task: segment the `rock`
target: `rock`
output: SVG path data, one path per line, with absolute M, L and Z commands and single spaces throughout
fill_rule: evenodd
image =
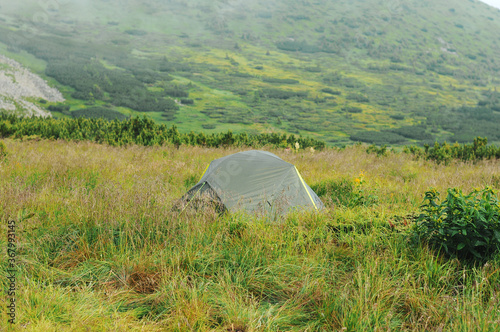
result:
M 0 54 L 0 110 L 14 111 L 21 109 L 23 115 L 52 116 L 49 112 L 41 108 L 28 100 L 32 98 L 41 99 L 43 98 L 49 102 L 63 102 L 64 98 L 58 90 L 49 86 L 46 81 L 34 74 L 17 62 Z

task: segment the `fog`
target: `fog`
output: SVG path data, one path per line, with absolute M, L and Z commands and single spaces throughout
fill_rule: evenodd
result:
M 500 0 L 480 0 L 483 2 L 487 4 L 496 8 L 500 9 Z

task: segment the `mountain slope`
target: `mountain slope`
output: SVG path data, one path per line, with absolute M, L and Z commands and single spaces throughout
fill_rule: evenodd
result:
M 41 116 L 50 116 L 49 112 L 36 105 L 33 101 L 36 100 L 40 103 L 55 102 L 63 102 L 64 99 L 60 92 L 53 88 L 49 87 L 45 81 L 24 68 L 17 62 L 6 57 L 0 54 L 0 109 L 6 111 L 15 112 L 30 116 L 32 115 Z
M 14 8 L 4 8 L 2 25 L 7 28 L 0 38 L 13 52 L 26 51 L 44 60 L 48 66 L 43 73 L 58 81 L 73 110 L 88 107 L 102 106 L 130 115 L 146 111 L 159 122 L 177 123 L 181 130 L 217 130 L 230 128 L 236 131 L 282 131 L 315 135 L 336 144 L 357 140 L 379 143 L 431 142 L 444 139 L 466 141 L 479 134 L 500 142 L 498 106 L 500 102 L 495 89 L 500 83 L 500 12 L 478 1 L 453 0 L 449 1 L 273 1 L 125 1 L 109 0 L 65 3 L 44 9 L 35 2 Z M 125 94 L 116 92 L 103 78 L 113 76 L 131 83 Z M 90 79 L 86 87 L 61 74 L 86 62 L 78 75 Z M 70 61 L 62 64 L 61 54 L 66 54 Z M 54 115 L 71 117 L 70 113 Z

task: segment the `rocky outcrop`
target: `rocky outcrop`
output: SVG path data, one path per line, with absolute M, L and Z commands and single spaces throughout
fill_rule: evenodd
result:
M 11 112 L 16 112 L 25 115 L 50 116 L 50 113 L 33 103 L 32 99 L 44 99 L 49 102 L 60 102 L 64 101 L 62 94 L 56 89 L 49 86 L 46 81 L 34 74 L 17 62 L 0 54 L 0 111 L 5 110 Z

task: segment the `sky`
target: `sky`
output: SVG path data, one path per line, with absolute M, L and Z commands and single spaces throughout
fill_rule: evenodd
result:
M 500 9 L 500 0 L 480 0 L 483 2 L 489 4 L 489 5 Z

